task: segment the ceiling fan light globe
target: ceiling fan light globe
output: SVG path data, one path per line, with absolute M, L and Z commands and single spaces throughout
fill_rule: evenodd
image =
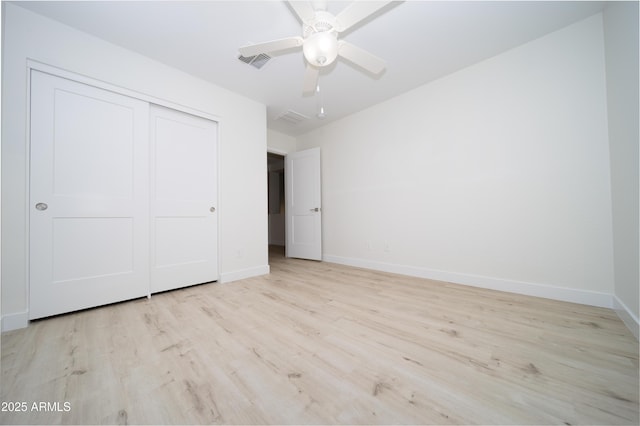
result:
M 303 49 L 304 56 L 309 63 L 315 66 L 326 66 L 332 63 L 336 59 L 338 52 L 338 47 L 337 36 L 331 32 L 319 32 L 309 36 L 304 42 Z

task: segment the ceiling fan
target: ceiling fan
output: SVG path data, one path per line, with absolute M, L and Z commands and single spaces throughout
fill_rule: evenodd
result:
M 376 75 L 382 72 L 386 65 L 384 60 L 352 44 L 338 38 L 339 34 L 353 27 L 391 2 L 387 1 L 365 2 L 355 1 L 335 16 L 327 11 L 327 0 L 322 1 L 287 1 L 302 22 L 302 36 L 296 36 L 260 43 L 247 45 L 238 49 L 242 56 L 248 57 L 266 53 L 274 53 L 301 46 L 307 63 L 303 86 L 303 93 L 313 93 L 316 89 L 320 68 L 330 65 L 339 56 L 351 62 L 369 72 Z

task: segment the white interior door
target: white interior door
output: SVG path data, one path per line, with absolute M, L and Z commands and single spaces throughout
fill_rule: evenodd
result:
M 322 260 L 322 233 L 321 188 L 320 147 L 286 155 L 285 177 L 286 195 L 286 256 L 314 260 Z
M 149 275 L 148 249 L 149 233 L 148 188 L 148 103 L 32 70 L 31 81 L 30 231 L 30 319 L 38 318 L 147 295 Z
M 218 280 L 217 225 L 217 123 L 209 120 L 151 104 L 150 114 L 151 166 L 151 212 L 152 216 L 151 237 L 151 293 Z

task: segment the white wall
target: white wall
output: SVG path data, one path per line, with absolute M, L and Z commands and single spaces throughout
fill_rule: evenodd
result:
M 26 123 L 27 117 L 27 58 L 115 85 L 220 117 L 219 152 L 220 156 L 219 217 L 220 270 L 222 282 L 268 272 L 267 231 L 266 150 L 266 111 L 265 106 L 154 61 L 5 2 L 3 6 L 2 134 L 2 294 L 3 330 L 26 324 L 28 304 L 26 235 L 27 231 L 26 199 L 28 186 Z
M 267 133 L 267 141 L 268 151 L 279 154 L 284 155 L 288 153 L 296 151 L 296 138 L 268 128 Z
M 604 33 L 605 37 L 609 132 L 611 164 L 615 287 L 617 307 L 621 317 L 638 337 L 639 298 L 639 216 L 639 173 L 638 169 L 639 157 L 639 101 L 638 97 L 639 89 L 639 55 L 638 30 L 639 14 L 637 2 L 610 2 L 604 10 Z
M 320 146 L 322 150 L 324 260 L 602 306 L 612 306 L 613 272 L 611 210 L 602 15 L 595 16 L 299 137 L 298 149 Z

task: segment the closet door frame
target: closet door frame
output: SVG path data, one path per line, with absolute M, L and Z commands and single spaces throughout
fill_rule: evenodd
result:
M 37 71 L 76 82 L 140 100 L 148 103 L 157 105 L 213 121 L 217 123 L 217 155 L 213 162 L 216 169 L 216 213 L 220 212 L 221 205 L 219 201 L 220 169 L 220 135 L 222 123 L 219 116 L 129 89 L 69 71 L 41 62 L 29 59 L 26 68 L 27 76 L 31 75 L 32 71 Z M 27 191 L 24 211 L 26 216 L 25 243 L 25 256 L 26 295 L 28 309 L 30 313 L 30 297 L 31 283 L 30 271 L 31 267 L 30 250 L 30 241 L 31 237 L 30 226 L 30 211 L 31 205 L 30 201 L 31 169 L 30 161 L 31 137 L 30 131 L 31 127 L 31 116 L 27 113 L 26 134 L 26 185 Z M 220 223 L 219 218 L 216 222 L 217 248 L 218 282 L 220 278 L 220 243 L 219 239 Z M 31 80 L 28 76 L 27 81 L 27 110 L 31 111 Z M 151 285 L 147 297 L 151 298 Z

